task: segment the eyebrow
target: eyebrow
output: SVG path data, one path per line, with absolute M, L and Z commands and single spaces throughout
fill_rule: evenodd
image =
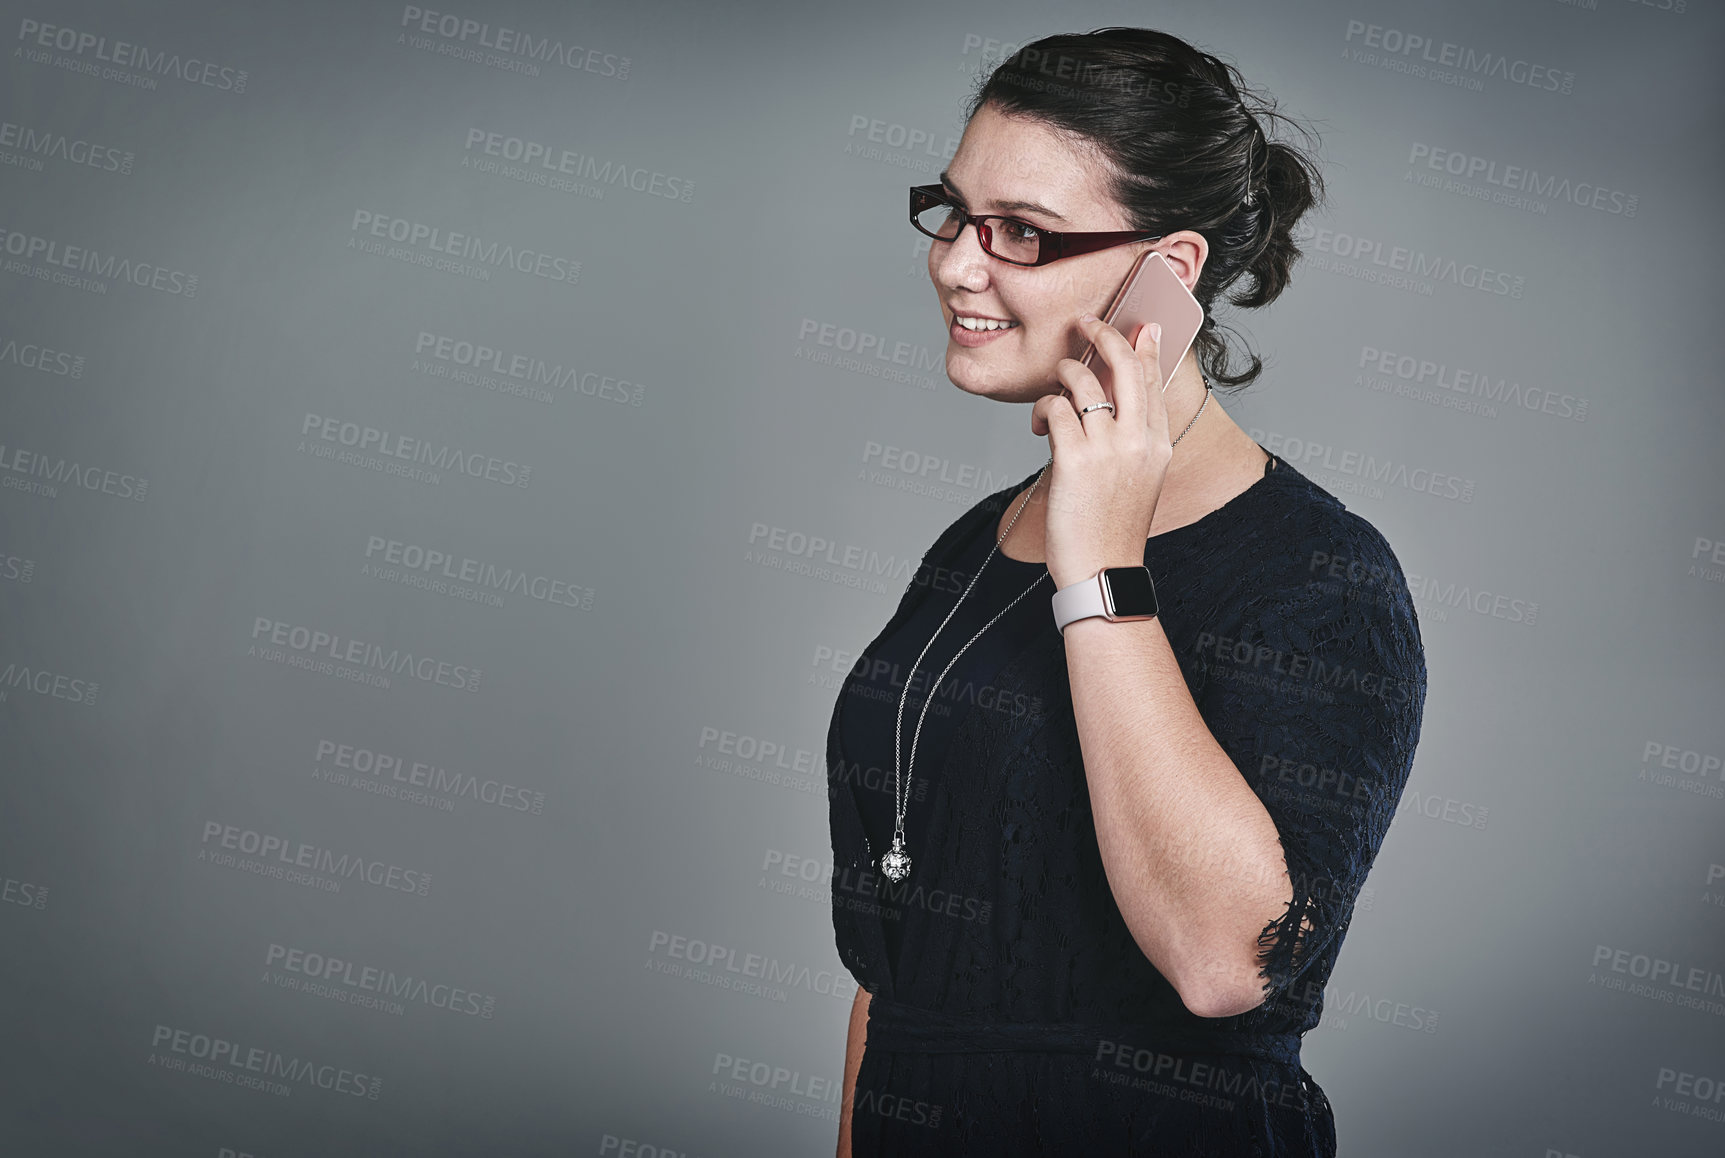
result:
M 1065 217 L 1035 202 L 1020 200 L 996 200 L 989 202 L 991 207 L 1011 211 L 1026 211 L 1041 215 L 1061 223 L 1068 223 Z M 968 204 L 967 200 L 952 181 L 947 171 L 943 170 L 940 176 L 941 182 L 958 196 L 960 201 Z

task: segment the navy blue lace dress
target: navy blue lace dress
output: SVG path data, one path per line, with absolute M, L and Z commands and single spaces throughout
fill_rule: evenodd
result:
M 1336 1130 L 1326 1096 L 1300 1063 L 1300 1036 L 1319 1022 L 1326 982 L 1409 773 L 1423 713 L 1427 677 L 1416 615 L 1399 562 L 1379 532 L 1283 460 L 1272 457 L 1261 479 L 1217 510 L 1146 542 L 1164 628 L 1204 721 L 1275 820 L 1293 885 L 1293 901 L 1261 937 L 1265 1003 L 1236 1017 L 1195 1017 L 1133 940 L 1106 881 L 1090 808 L 1061 636 L 1053 623 L 1047 568 L 996 554 L 919 666 L 913 663 L 987 555 L 1004 508 L 1037 474 L 979 501 L 936 538 L 889 621 L 843 681 L 827 735 L 834 922 L 839 957 L 871 998 L 866 1042 L 852 1109 L 855 1158 L 924 1155 L 1161 1155 L 1272 1158 L 1334 1155 Z M 893 830 L 894 716 L 906 693 L 901 754 L 907 762 L 917 716 L 927 702 L 905 822 L 911 874 L 894 885 L 877 868 Z M 1040 583 L 964 652 L 938 688 L 931 682 L 976 630 L 1040 577 Z

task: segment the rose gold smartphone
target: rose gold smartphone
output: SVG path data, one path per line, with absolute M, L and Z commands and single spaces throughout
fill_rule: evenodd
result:
M 1189 349 L 1203 323 L 1205 311 L 1159 252 L 1151 250 L 1142 254 L 1131 270 L 1102 318 L 1131 341 L 1141 326 L 1152 321 L 1158 322 L 1162 329 L 1158 358 L 1164 391 L 1175 370 Z M 1079 360 L 1096 374 L 1110 400 L 1114 397 L 1111 372 L 1092 344 Z

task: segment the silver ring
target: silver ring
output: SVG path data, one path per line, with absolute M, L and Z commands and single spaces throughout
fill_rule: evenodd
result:
M 1115 406 L 1110 403 L 1104 402 L 1086 406 L 1079 411 L 1079 416 L 1082 417 L 1091 411 L 1099 409 L 1107 409 L 1111 414 L 1115 414 Z

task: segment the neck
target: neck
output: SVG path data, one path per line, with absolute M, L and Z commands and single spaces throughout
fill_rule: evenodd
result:
M 1180 458 L 1213 429 L 1212 411 L 1221 409 L 1213 404 L 1205 405 L 1208 392 L 1194 356 L 1189 354 L 1180 364 L 1162 394 L 1170 441 L 1179 440 L 1169 468 L 1171 473 Z

